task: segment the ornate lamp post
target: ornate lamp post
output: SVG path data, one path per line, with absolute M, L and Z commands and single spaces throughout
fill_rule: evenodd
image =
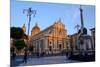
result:
M 79 49 L 78 44 L 78 33 L 80 25 L 77 24 L 75 27 L 77 30 L 77 34 L 76 45 L 76 49 Z
M 80 25 L 77 24 L 75 27 L 77 29 L 77 33 L 78 33 Z
M 32 14 L 34 18 L 36 14 L 36 10 L 32 10 L 32 8 L 27 8 L 29 9 L 24 9 L 23 12 L 24 14 L 26 11 L 27 15 L 28 19 L 29 19 L 28 24 L 28 33 L 27 33 L 29 37 L 30 26 L 31 18 Z
M 28 38 L 27 42 L 29 45 L 29 40 L 28 42 L 29 38 L 29 34 L 30 28 L 31 16 L 33 15 L 34 18 L 36 14 L 36 10 L 32 10 L 32 8 L 27 8 L 29 9 L 24 9 L 23 12 L 25 15 L 25 12 L 28 18 L 28 33 L 27 34 Z

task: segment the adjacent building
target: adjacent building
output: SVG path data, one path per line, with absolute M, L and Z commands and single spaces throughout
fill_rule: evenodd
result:
M 92 41 L 93 49 L 95 49 L 95 28 L 91 28 L 90 31 L 91 31 L 91 35 Z
M 91 31 L 91 35 L 88 35 L 87 33 L 87 29 L 84 28 L 83 31 L 83 33 L 80 32 L 76 33 L 72 34 L 74 35 L 70 35 L 70 48 L 75 51 L 76 50 L 81 50 L 85 51 L 94 50 L 95 48 L 95 29 L 94 28 L 90 29 Z

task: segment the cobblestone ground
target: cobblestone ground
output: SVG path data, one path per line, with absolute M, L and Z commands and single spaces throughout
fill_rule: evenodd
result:
M 38 65 L 51 64 L 55 64 L 68 63 L 72 63 L 79 62 L 81 61 L 70 60 L 65 57 L 67 56 L 52 56 L 46 57 L 34 58 L 30 57 L 27 59 L 27 63 L 23 63 L 22 60 L 23 62 L 23 57 L 22 56 L 20 57 L 16 57 L 15 60 L 11 60 L 11 66 L 23 66 L 34 65 Z

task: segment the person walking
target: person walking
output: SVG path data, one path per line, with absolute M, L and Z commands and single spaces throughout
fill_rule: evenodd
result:
M 23 62 L 27 63 L 27 50 L 25 50 L 24 55 Z
M 12 60 L 15 60 L 16 54 L 14 51 L 12 54 Z
M 15 60 L 16 54 L 15 52 L 15 48 L 12 48 L 12 60 Z
M 68 51 L 65 52 L 66 59 L 68 59 Z

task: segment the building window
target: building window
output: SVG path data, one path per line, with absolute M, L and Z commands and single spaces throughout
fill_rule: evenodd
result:
M 50 45 L 52 43 L 50 40 Z
M 49 51 L 52 51 L 52 46 L 49 46 Z
M 59 48 L 61 51 L 61 44 L 59 44 Z

